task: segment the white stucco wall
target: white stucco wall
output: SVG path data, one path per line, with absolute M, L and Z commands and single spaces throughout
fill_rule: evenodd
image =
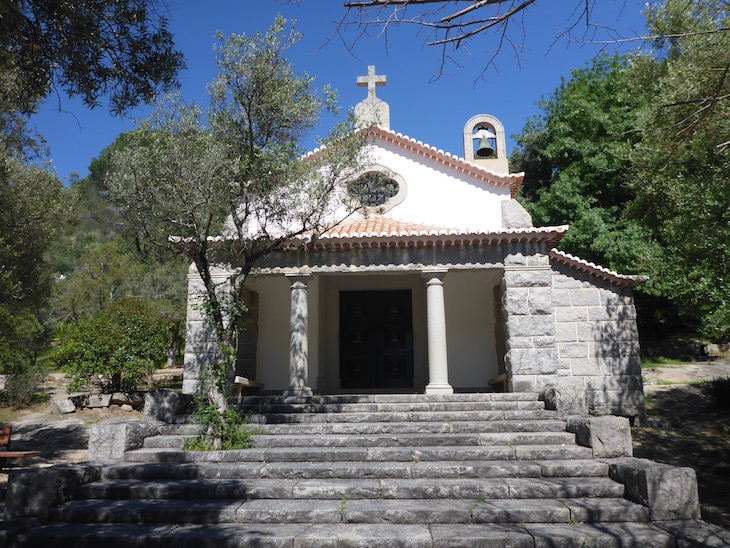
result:
M 369 154 L 371 160 L 379 170 L 384 168 L 400 176 L 405 183 L 406 195 L 404 200 L 385 212 L 387 217 L 399 220 L 444 228 L 460 229 L 471 232 L 500 230 L 502 226 L 501 201 L 510 199 L 509 187 L 492 185 L 475 179 L 463 173 L 393 144 L 378 141 L 371 146 Z
M 490 379 L 498 375 L 498 364 L 494 326 L 494 287 L 499 279 L 499 273 L 479 272 L 452 272 L 448 273 L 444 280 L 444 291 L 446 311 L 447 344 L 449 373 L 449 383 L 455 388 L 486 388 Z

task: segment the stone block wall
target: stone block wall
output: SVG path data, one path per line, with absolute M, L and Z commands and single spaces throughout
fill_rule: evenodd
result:
M 644 398 L 641 374 L 640 349 L 632 289 L 602 280 L 588 274 L 575 271 L 563 265 L 554 265 L 552 271 L 552 298 L 555 311 L 555 336 L 559 371 L 577 380 L 583 380 L 590 410 L 595 414 L 611 414 L 627 416 L 644 416 Z
M 203 307 L 205 291 L 205 287 L 194 264 L 189 269 L 187 278 L 188 282 L 187 314 L 186 325 L 186 343 L 184 357 L 184 371 L 182 392 L 186 394 L 194 394 L 197 389 L 199 380 L 216 357 L 218 349 L 215 337 L 206 321 Z M 223 270 L 216 270 L 212 273 L 215 283 L 223 283 L 228 279 L 229 273 Z
M 509 379 L 509 390 L 514 391 L 541 391 L 554 383 L 554 379 L 558 372 L 558 358 L 555 346 L 555 325 L 551 294 L 552 274 L 547 256 L 533 249 L 525 249 L 523 253 L 517 251 L 506 255 L 504 260 L 505 268 L 502 284 L 502 311 L 504 316 L 505 338 L 505 365 Z
M 506 254 L 504 276 L 501 288 L 505 335 L 505 365 L 508 373 L 510 390 L 543 392 L 550 387 L 558 387 L 585 398 L 589 411 L 595 415 L 613 414 L 634 417 L 645 414 L 636 315 L 631 288 L 617 285 L 550 260 L 547 254 L 525 248 L 526 252 Z

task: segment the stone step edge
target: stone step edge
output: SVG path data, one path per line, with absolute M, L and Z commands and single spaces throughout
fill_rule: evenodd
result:
M 161 499 L 178 500 L 207 499 L 223 500 L 230 499 L 304 499 L 308 500 L 371 499 L 395 500 L 402 499 L 440 500 L 447 499 L 546 499 L 575 498 L 624 498 L 625 486 L 608 478 L 517 478 L 461 479 L 438 481 L 430 479 L 386 479 L 345 480 L 331 479 L 253 479 L 227 480 L 208 479 L 188 480 L 117 480 L 100 481 L 80 486 L 76 499 Z
M 467 393 L 444 394 L 439 395 L 419 393 L 365 394 L 315 394 L 311 396 L 286 396 L 280 395 L 242 396 L 240 404 L 257 403 L 313 404 L 326 403 L 400 403 L 423 402 L 478 402 L 501 401 L 540 401 L 540 392 L 483 392 Z
M 457 432 L 381 434 L 367 434 L 351 433 L 347 434 L 333 433 L 321 433 L 314 436 L 303 434 L 284 434 L 252 431 L 253 443 L 252 448 L 256 448 L 256 441 L 257 437 L 262 442 L 275 439 L 283 442 L 290 442 L 296 447 L 416 447 L 442 447 L 447 448 L 456 446 L 473 447 L 496 447 L 506 445 L 536 445 L 540 443 L 539 438 L 556 439 L 564 438 L 564 444 L 575 444 L 575 434 L 568 432 L 551 431 L 543 432 L 493 432 L 475 433 Z M 166 439 L 172 444 L 181 445 L 187 440 L 195 440 L 201 434 L 160 434 L 155 436 L 149 436 L 144 440 L 155 440 L 154 444 Z M 367 440 L 363 438 L 411 438 L 415 440 L 423 440 L 435 443 L 427 445 L 416 445 L 382 444 L 377 440 Z M 476 442 L 472 444 L 453 444 L 440 441 L 441 437 L 451 441 L 460 440 Z M 259 447 L 282 448 L 286 445 L 269 445 L 265 443 Z M 303 439 L 312 441 L 312 444 L 302 445 L 295 444 Z M 166 446 L 162 443 L 155 448 L 183 448 L 170 445 Z M 335 444 L 326 442 L 335 440 L 343 442 Z M 532 436 L 536 440 L 527 440 Z M 362 441 L 371 443 L 353 443 Z
M 589 545 L 612 546 L 618 544 L 627 548 L 654 548 L 675 546 L 680 538 L 689 540 L 693 546 L 703 546 L 701 532 L 693 537 L 681 537 L 651 524 L 605 523 L 598 526 L 587 524 L 548 525 L 529 522 L 517 525 L 511 524 L 416 525 L 406 524 L 371 525 L 355 524 L 248 525 L 244 524 L 205 525 L 87 524 L 59 524 L 39 525 L 29 521 L 8 534 L 8 544 L 23 548 L 27 546 L 73 545 L 79 538 L 87 539 L 86 546 L 100 546 L 112 539 L 127 538 L 129 545 L 154 547 L 183 545 L 188 546 L 204 546 L 207 540 L 222 548 L 258 545 L 268 540 L 273 545 L 315 548 L 335 542 L 344 548 L 367 546 L 374 548 L 382 548 L 396 545 L 405 548 L 432 548 L 439 546 L 465 547 L 475 545 L 518 546 L 528 548 L 539 546 L 579 546 L 586 540 Z M 695 525 L 691 523 L 686 530 Z
M 445 500 L 403 499 L 320 500 L 315 504 L 310 500 L 292 499 L 224 500 L 121 500 L 112 504 L 102 499 L 74 501 L 50 510 L 48 516 L 50 521 L 140 523 L 211 523 L 363 523 L 521 523 L 529 520 L 545 523 L 582 523 L 648 521 L 650 509 L 622 498 L 508 499 L 479 499 Z
M 309 447 L 303 448 L 281 447 L 264 447 L 235 450 L 198 452 L 172 448 L 145 448 L 128 451 L 124 455 L 124 462 L 161 462 L 178 463 L 223 462 L 280 463 L 284 462 L 301 463 L 325 463 L 340 462 L 344 463 L 411 462 L 453 462 L 454 457 L 447 457 L 448 453 L 463 453 L 472 458 L 460 458 L 463 462 L 503 461 L 530 462 L 535 460 L 554 459 L 567 461 L 592 458 L 591 449 L 572 444 L 566 445 L 506 445 L 445 446 L 421 447 L 410 446 L 376 447 Z M 384 459 L 390 453 L 408 454 L 407 460 L 398 455 L 394 456 L 396 460 Z

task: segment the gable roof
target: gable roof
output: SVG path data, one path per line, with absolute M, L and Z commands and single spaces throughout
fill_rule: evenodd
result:
M 375 126 L 359 129 L 365 137 L 369 137 L 393 144 L 455 170 L 466 174 L 478 180 L 497 186 L 507 186 L 510 190 L 510 197 L 514 198 L 524 178 L 524 172 L 508 174 L 500 174 L 468 161 L 463 158 L 416 140 L 406 135 Z M 306 153 L 305 158 L 315 158 L 321 155 L 325 147 Z

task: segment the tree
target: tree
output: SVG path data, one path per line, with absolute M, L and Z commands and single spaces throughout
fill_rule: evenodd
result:
M 635 221 L 625 216 L 625 207 L 635 197 L 629 185 L 631 178 L 630 155 L 640 136 L 635 127 L 638 114 L 652 100 L 652 95 L 632 85 L 630 68 L 635 56 L 623 57 L 602 55 L 584 68 L 572 71 L 570 80 L 564 81 L 552 95 L 540 103 L 544 114 L 529 121 L 521 134 L 516 136 L 517 145 L 511 157 L 511 168 L 518 171 L 525 170 L 525 178 L 519 196 L 538 225 L 571 224 L 571 229 L 560 245 L 561 249 L 620 271 L 645 271 L 643 261 L 656 253 L 646 231 Z
M 661 335 L 681 333 L 699 334 L 720 342 L 730 340 L 730 296 L 727 279 L 730 256 L 730 150 L 725 140 L 730 131 L 729 34 L 713 31 L 728 26 L 728 15 L 721 10 L 723 3 L 713 0 L 668 0 L 647 12 L 649 31 L 674 38 L 657 40 L 655 50 L 620 57 L 596 59 L 589 67 L 578 71 L 541 105 L 545 114 L 529 122 L 517 140 L 519 146 L 512 154 L 513 167 L 527 171 L 520 195 L 538 223 L 570 223 L 571 231 L 561 243 L 563 249 L 619 270 L 647 273 L 651 279 L 637 293 L 640 327 L 645 337 L 650 329 Z
M 458 66 L 459 49 L 465 55 L 478 55 L 485 59 L 480 77 L 484 79 L 487 72 L 496 66 L 496 61 L 505 48 L 510 50 L 519 65 L 522 52 L 527 49 L 525 21 L 533 16 L 530 9 L 538 4 L 536 0 L 370 0 L 344 0 L 346 11 L 335 32 L 350 49 L 361 38 L 387 36 L 389 30 L 402 26 L 415 27 L 424 32 L 426 45 L 440 49 L 440 65 L 433 78 L 444 76 L 447 63 L 452 62 Z M 545 45 L 547 49 L 559 41 L 569 44 L 594 45 L 601 48 L 623 44 L 669 41 L 674 42 L 685 37 L 715 33 L 727 34 L 730 30 L 726 25 L 708 29 L 653 25 L 646 36 L 636 35 L 624 36 L 605 21 L 596 20 L 597 0 L 574 0 L 566 2 L 541 2 L 565 15 L 565 25 L 555 31 L 554 42 Z M 728 12 L 728 0 L 694 0 L 684 3 L 686 18 L 691 12 L 694 4 L 712 6 L 717 19 Z M 616 0 L 617 19 L 629 3 Z M 650 12 L 664 2 L 646 3 L 646 9 Z M 480 50 L 472 52 L 469 47 L 477 48 L 478 43 Z M 706 98 L 717 97 L 713 92 Z M 344 32 L 354 28 L 354 33 Z
M 206 114 L 194 104 L 185 104 L 179 96 L 170 97 L 131 136 L 127 147 L 114 156 L 108 183 L 110 193 L 124 206 L 148 239 L 166 246 L 170 235 L 179 236 L 177 248 L 193 261 L 206 288 L 206 306 L 221 349 L 233 347 L 239 318 L 245 312 L 238 301 L 246 277 L 258 259 L 275 251 L 295 237 L 305 235 L 313 238 L 336 222 L 334 212 L 338 204 L 336 188 L 360 168 L 365 141 L 354 134 L 352 116 L 335 128 L 322 142 L 323 148 L 314 157 L 303 157 L 299 140 L 317 125 L 322 110 L 335 111 L 335 95 L 326 87 L 317 92 L 312 76 L 297 74 L 285 55 L 301 36 L 279 16 L 268 32 L 248 36 L 221 37 L 216 53 L 219 72 L 209 87 L 213 106 Z M 221 389 L 232 364 L 222 356 L 215 380 L 208 388 L 208 398 L 221 412 L 227 407 Z M 212 266 L 218 261 L 241 267 L 222 288 L 213 281 Z M 212 242 L 212 237 L 223 233 L 225 239 Z
M 530 17 L 530 8 L 537 0 L 482 0 L 471 2 L 460 0 L 348 0 L 343 3 L 347 11 L 338 24 L 336 34 L 350 47 L 361 38 L 386 35 L 391 28 L 404 26 L 415 27 L 425 32 L 425 45 L 441 49 L 441 61 L 434 78 L 444 76 L 448 61 L 456 62 L 456 55 L 459 50 L 469 55 L 470 44 L 483 40 L 488 48 L 478 53 L 486 55 L 481 77 L 483 78 L 490 68 L 496 68 L 497 59 L 504 48 L 510 49 L 519 63 L 522 53 L 526 48 L 525 18 Z M 555 7 L 565 13 L 566 22 L 564 28 L 556 31 L 555 41 L 561 39 L 584 42 L 595 40 L 598 35 L 619 39 L 618 33 L 607 26 L 594 23 L 595 0 L 574 0 Z M 344 31 L 355 28 L 355 39 L 351 41 Z
M 15 407 L 28 404 L 40 377 L 37 367 L 37 360 L 46 338 L 40 319 L 52 282 L 52 270 L 47 256 L 59 218 L 65 212 L 61 183 L 41 165 L 24 161 L 19 152 L 11 152 L 0 140 L 0 371 L 8 376 L 7 390 Z
M 638 82 L 651 82 L 656 95 L 637 123 L 641 138 L 631 155 L 633 168 L 632 189 L 637 195 L 632 212 L 666 250 L 652 271 L 657 291 L 672 298 L 678 305 L 682 314 L 700 328 L 700 333 L 718 342 L 730 339 L 730 188 L 730 34 L 718 30 L 730 28 L 730 17 L 726 2 L 715 0 L 696 0 L 692 2 L 668 0 L 648 13 L 648 27 L 655 34 L 668 34 L 678 38 L 657 41 L 653 58 L 633 67 L 633 78 Z
M 162 14 L 163 2 L 156 0 L 79 0 L 72 2 L 64 0 L 4 0 L 0 4 L 0 74 L 13 73 L 18 79 L 20 92 L 15 98 L 15 110 L 25 113 L 32 112 L 37 102 L 60 88 L 71 97 L 79 96 L 86 105 L 93 108 L 99 105 L 102 96 L 109 96 L 111 113 L 122 114 L 142 101 L 149 102 L 160 90 L 167 90 L 177 85 L 177 73 L 185 67 L 182 54 L 175 50 L 166 19 Z

